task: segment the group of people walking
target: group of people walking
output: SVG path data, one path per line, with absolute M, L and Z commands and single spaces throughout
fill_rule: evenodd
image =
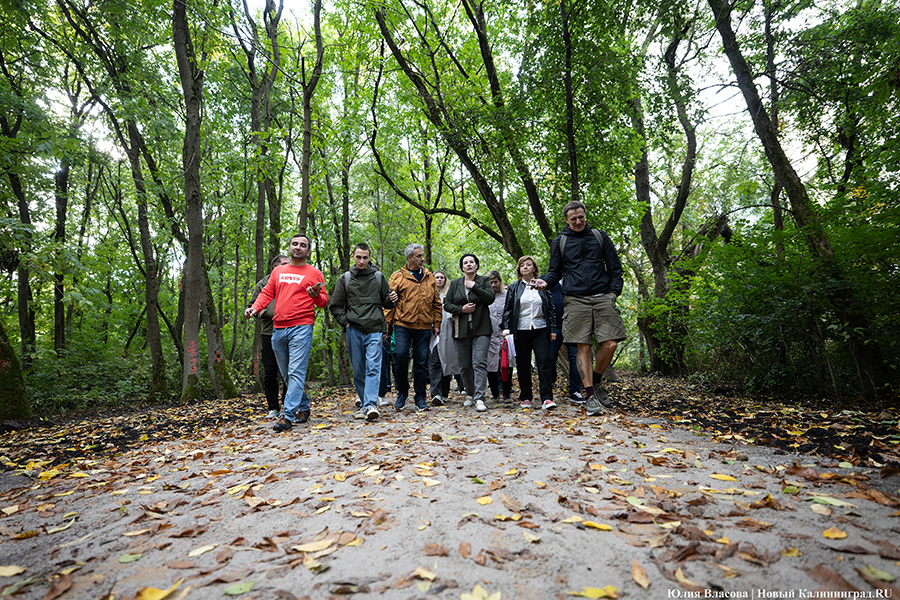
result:
M 486 394 L 490 386 L 492 402 L 510 398 L 512 365 L 500 358 L 515 356 L 522 407 L 533 406 L 531 355 L 537 368 L 539 405 L 546 410 L 556 407 L 552 391 L 556 375 L 555 360 L 563 342 L 575 367 L 570 369 L 570 399 L 584 402 L 588 415 L 599 415 L 614 405 L 599 383 L 626 331 L 615 303 L 623 287 L 622 266 L 607 233 L 589 227 L 584 204 L 573 200 L 563 210 L 567 226 L 551 243 L 551 258 L 546 274 L 541 278 L 536 259 L 525 255 L 516 262 L 516 280 L 505 291 L 498 271 L 479 276 L 480 262 L 476 254 L 466 253 L 458 260 L 462 276 L 449 282 L 445 271 L 431 272 L 424 267 L 424 247 L 411 243 L 405 250 L 406 264 L 386 279 L 371 263 L 370 248 L 362 242 L 353 248 L 353 266 L 336 280 L 329 298 L 322 273 L 307 263 L 311 240 L 301 233 L 291 238 L 290 257 L 276 257 L 271 274 L 259 282 L 245 316 L 264 320 L 271 319 L 270 351 L 263 340 L 264 385 L 271 417 L 278 407 L 277 378 L 270 366 L 273 358 L 287 386 L 283 407 L 272 429 L 283 432 L 309 419 L 309 400 L 305 393 L 305 378 L 311 344 L 315 307 L 327 307 L 345 332 L 359 404 L 358 419 L 376 420 L 379 416 L 385 339 L 392 335 L 394 351 L 395 410 L 404 410 L 410 400 L 409 361 L 413 363 L 413 404 L 417 410 L 428 410 L 428 383 L 432 406 L 442 406 L 448 400 L 451 375 L 461 374 L 465 397 L 464 405 L 482 413 L 488 409 Z M 594 364 L 591 359 L 594 339 L 601 345 Z M 586 386 L 582 397 L 575 376 Z

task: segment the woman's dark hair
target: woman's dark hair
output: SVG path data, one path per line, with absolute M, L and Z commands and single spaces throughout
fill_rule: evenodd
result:
M 460 258 L 459 265 L 460 271 L 464 271 L 462 266 L 463 260 L 467 257 L 471 257 L 474 259 L 477 268 L 480 267 L 480 262 L 476 255 L 475 255 L 471 253 L 466 253 Z

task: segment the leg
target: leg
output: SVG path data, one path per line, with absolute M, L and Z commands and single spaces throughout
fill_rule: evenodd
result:
M 569 395 L 571 396 L 576 392 L 580 392 L 582 388 L 582 382 L 577 365 L 577 346 L 571 345 L 566 345 L 566 349 L 569 365 L 569 382 L 568 387 Z
M 434 398 L 442 395 L 440 389 L 441 381 L 443 378 L 443 374 L 437 346 L 430 350 L 429 359 L 429 368 L 430 390 L 431 397 Z
M 350 324 L 344 330 L 351 364 L 353 372 L 353 377 L 354 385 L 358 396 L 362 402 L 365 396 L 366 372 L 366 349 L 364 345 L 364 334 Z
M 609 366 L 617 348 L 617 342 L 613 340 L 608 340 L 601 343 L 599 350 L 596 357 L 596 364 L 594 368 L 594 373 L 601 377 Z M 596 382 L 599 383 L 599 378 Z
M 556 370 L 555 363 L 550 357 L 551 344 L 549 327 L 534 331 L 535 334 L 532 343 L 539 383 L 539 392 L 541 401 L 552 399 L 552 380 L 553 374 Z
M 308 413 L 310 408 L 308 397 L 305 393 L 305 380 L 312 343 L 313 325 L 299 325 L 284 329 L 289 353 L 288 370 L 288 393 L 282 415 L 293 421 L 297 412 Z
M 395 357 L 394 380 L 397 391 L 397 399 L 395 403 L 395 408 L 402 409 L 406 402 L 409 390 L 408 369 L 410 349 L 412 343 L 411 330 L 405 327 L 397 325 L 394 329 L 395 335 Z
M 362 407 L 366 409 L 377 406 L 378 391 L 380 383 L 381 365 L 382 354 L 381 347 L 381 332 L 363 334 L 363 343 L 365 355 L 364 378 L 364 393 L 360 397 L 362 401 Z
M 515 336 L 516 356 L 516 367 L 518 371 L 518 377 L 520 389 L 519 396 L 520 401 L 533 401 L 532 378 L 531 360 L 532 352 L 532 340 L 533 334 L 529 331 L 523 330 L 517 332 Z
M 393 357 L 390 351 L 390 337 L 383 337 L 381 344 L 382 351 L 381 366 L 381 377 L 379 391 L 379 396 L 384 397 L 390 389 L 391 385 L 391 372 L 393 365 Z
M 412 351 L 413 355 L 414 383 L 415 400 L 417 404 L 420 402 L 425 402 L 427 391 L 427 384 L 429 377 L 429 366 L 428 368 L 431 337 L 432 337 L 431 330 L 413 330 L 413 344 Z
M 454 339 L 457 355 L 462 372 L 462 378 L 465 389 L 468 396 L 474 396 L 474 376 L 472 360 L 472 340 L 464 338 L 462 339 Z
M 491 393 L 492 398 L 496 401 L 499 397 L 499 391 L 500 375 L 499 371 L 487 371 L 487 379 L 488 383 Z
M 592 383 L 592 356 L 592 344 L 588 343 L 579 343 L 577 346 L 577 355 L 576 362 L 579 374 L 583 383 L 587 387 L 592 387 L 587 384 Z
M 264 373 L 263 382 L 263 386 L 269 411 L 278 411 L 280 407 L 279 402 L 279 372 L 277 360 L 274 352 L 272 348 L 272 336 L 268 335 L 261 335 L 261 356 Z
M 484 400 L 487 380 L 487 361 L 490 344 L 490 335 L 482 335 L 480 336 L 475 336 L 472 341 L 472 363 L 474 390 L 475 390 L 474 397 L 475 401 Z

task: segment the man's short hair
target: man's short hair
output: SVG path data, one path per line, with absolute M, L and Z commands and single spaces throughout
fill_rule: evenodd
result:
M 503 280 L 502 277 L 499 271 L 497 270 L 490 270 L 487 275 L 490 281 L 492 279 L 498 279 L 502 284 Z
M 574 200 L 569 202 L 564 206 L 563 211 L 564 219 L 567 219 L 567 215 L 569 211 L 577 209 L 581 209 L 586 211 L 586 207 L 584 203 L 578 200 Z
M 309 246 L 312 246 L 311 238 L 309 238 L 306 234 L 302 233 L 297 233 L 292 236 L 291 240 L 296 239 L 294 238 L 302 237 L 307 239 Z
M 285 259 L 289 259 L 289 257 L 282 254 L 279 254 L 272 259 L 270 263 L 270 267 L 275 267 L 281 260 Z
M 367 243 L 361 242 L 356 244 L 353 248 L 353 254 L 355 254 L 356 250 L 362 250 L 371 253 L 371 252 L 369 247 Z
M 412 243 L 407 246 L 405 250 L 405 256 L 408 260 L 417 250 L 424 250 L 424 246 L 420 244 L 416 243 Z

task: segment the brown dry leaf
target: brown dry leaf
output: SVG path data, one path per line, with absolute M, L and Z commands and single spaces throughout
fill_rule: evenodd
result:
M 806 571 L 811 578 L 824 586 L 820 589 L 827 591 L 859 591 L 854 586 L 845 580 L 842 576 L 823 565 L 818 565 Z
M 635 559 L 633 559 L 632 576 L 633 580 L 641 587 L 646 590 L 650 587 L 650 582 L 647 576 L 645 569 L 643 569 Z
M 234 554 L 233 550 L 230 547 L 226 546 L 216 555 L 216 562 L 221 564 L 226 562 L 232 558 Z
M 467 559 L 471 553 L 471 546 L 469 542 L 460 542 L 459 553 L 463 559 Z
M 198 568 L 198 564 L 191 561 L 179 560 L 174 560 L 165 564 L 168 568 L 177 570 L 186 569 L 191 569 Z
M 678 567 L 674 574 L 677 581 L 681 586 L 692 591 L 699 591 L 705 588 L 691 580 L 684 574 L 682 568 Z
M 52 600 L 59 597 L 67 591 L 71 587 L 73 580 L 72 574 L 65 574 L 60 577 L 48 591 L 44 597 L 44 600 Z
M 489 489 L 492 491 L 496 491 L 507 486 L 505 482 L 501 477 L 501 479 L 493 481 L 489 483 Z
M 449 551 L 445 547 L 439 544 L 433 543 L 427 543 L 424 548 L 423 551 L 426 556 L 449 556 Z
M 501 500 L 505 507 L 509 510 L 515 512 L 521 512 L 524 510 L 524 506 L 518 501 L 512 499 L 505 495 L 506 494 L 501 493 Z

